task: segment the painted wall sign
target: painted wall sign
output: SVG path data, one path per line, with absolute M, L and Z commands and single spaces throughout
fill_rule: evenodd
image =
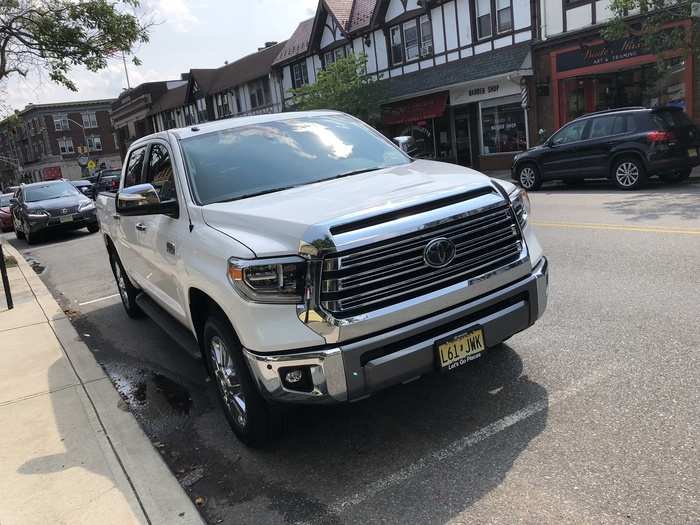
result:
M 641 39 L 633 36 L 623 39 L 589 46 L 574 50 L 561 53 L 557 55 L 556 63 L 557 71 L 562 72 L 580 68 L 599 65 L 618 61 L 639 56 L 646 54 Z
M 450 103 L 452 106 L 470 103 L 488 99 L 521 94 L 519 82 L 506 79 L 494 80 L 479 83 L 474 83 L 450 89 Z

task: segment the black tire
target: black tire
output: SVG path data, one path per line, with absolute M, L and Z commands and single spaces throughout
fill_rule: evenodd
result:
M 119 259 L 113 251 L 110 251 L 110 264 L 115 278 L 122 303 L 126 313 L 130 318 L 135 319 L 141 318 L 145 315 L 136 302 L 136 298 L 140 291 L 134 287 L 130 280 Z
M 281 433 L 282 423 L 282 416 L 280 408 L 267 402 L 261 395 L 249 369 L 237 338 L 227 319 L 221 313 L 214 313 L 205 322 L 201 344 L 208 368 L 214 382 L 226 418 L 237 437 L 249 447 L 258 448 L 268 444 Z
M 88 226 L 87 227 L 88 232 L 92 234 L 92 233 L 96 233 L 100 231 L 100 227 L 98 223 L 96 223 Z
M 24 234 L 27 244 L 32 245 L 36 244 L 39 240 L 40 234 L 39 232 L 31 232 L 31 230 L 27 230 Z
M 636 190 L 641 188 L 647 183 L 647 177 L 645 168 L 642 162 L 636 157 L 624 157 L 617 160 L 614 164 L 611 173 L 612 182 L 620 189 L 625 190 Z
M 15 231 L 15 235 L 17 239 L 21 240 L 25 239 L 25 235 L 23 231 L 23 230 L 20 229 L 18 224 L 15 223 L 14 226 Z
M 535 164 L 529 163 L 524 163 L 517 168 L 517 180 L 521 187 L 528 191 L 537 191 L 541 186 L 543 181 L 539 169 Z
M 678 174 L 678 180 L 681 181 L 686 180 L 690 177 L 692 170 L 692 168 L 686 168 L 688 169 L 681 170 L 677 172 Z

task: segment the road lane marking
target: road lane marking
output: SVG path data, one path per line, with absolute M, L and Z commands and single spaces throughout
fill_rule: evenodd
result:
M 606 230 L 654 233 L 682 234 L 693 235 L 700 235 L 700 230 L 692 229 L 665 228 L 661 227 L 649 227 L 607 224 L 581 223 L 554 223 L 548 222 L 532 221 L 532 224 L 539 227 L 545 227 L 577 229 Z
M 80 303 L 79 302 L 79 306 L 84 306 L 112 299 L 118 297 L 119 297 L 119 293 L 117 293 L 108 296 Z
M 370 483 L 361 491 L 348 498 L 337 501 L 328 508 L 329 513 L 336 515 L 341 514 L 353 507 L 401 483 L 409 480 L 421 472 L 461 453 L 495 435 L 576 395 L 586 388 L 602 381 L 618 373 L 618 367 L 614 366 L 604 371 L 590 374 L 577 383 L 563 390 L 553 393 L 546 399 L 539 400 L 480 429 L 460 438 L 443 448 L 425 455 L 406 467 L 374 482 Z

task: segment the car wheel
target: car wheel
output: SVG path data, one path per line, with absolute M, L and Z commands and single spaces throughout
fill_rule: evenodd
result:
M 204 325 L 202 343 L 208 367 L 213 380 L 226 417 L 236 436 L 245 444 L 251 447 L 262 447 L 281 433 L 282 420 L 280 407 L 269 404 L 260 393 L 246 363 L 239 343 L 228 321 L 220 314 L 214 314 L 208 318 Z
M 689 169 L 680 170 L 676 173 L 678 173 L 678 180 L 681 181 L 688 179 L 690 177 L 692 170 L 692 168 L 687 168 Z
M 144 314 L 136 302 L 136 298 L 141 291 L 135 288 L 129 279 L 121 263 L 118 258 L 114 253 L 110 253 L 110 263 L 117 285 L 119 294 L 123 305 L 126 312 L 129 317 L 135 319 L 143 317 Z
M 635 190 L 643 187 L 646 182 L 646 173 L 643 164 L 637 159 L 633 157 L 625 157 L 615 163 L 612 172 L 612 177 L 613 181 L 618 188 L 625 190 Z
M 99 224 L 95 223 L 97 224 L 92 224 L 87 227 L 88 232 L 91 233 L 96 233 L 100 231 L 100 227 Z
M 13 222 L 15 233 L 16 238 L 21 240 L 25 239 L 25 235 L 23 230 L 19 227 L 21 226 L 13 219 Z
M 36 244 L 39 240 L 39 235 L 41 235 L 37 232 L 32 232 L 30 229 L 26 230 L 24 235 L 26 240 L 27 244 L 31 245 Z
M 538 169 L 535 165 L 531 164 L 524 164 L 518 168 L 518 182 L 526 191 L 534 191 L 540 188 L 542 184 L 542 179 Z

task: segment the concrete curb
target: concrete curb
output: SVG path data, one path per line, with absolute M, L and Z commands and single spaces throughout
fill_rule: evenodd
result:
M 153 524 L 204 525 L 204 521 L 186 493 L 140 427 L 132 414 L 119 408 L 121 398 L 110 381 L 105 381 L 107 376 L 47 288 L 24 258 L 14 247 L 5 243 L 8 255 L 14 256 L 21 272 L 27 281 L 77 377 L 85 393 L 86 410 L 94 410 L 96 434 L 102 432 L 116 458 L 114 469 L 122 471 L 130 487 L 122 487 L 132 490 L 142 509 L 146 523 Z

